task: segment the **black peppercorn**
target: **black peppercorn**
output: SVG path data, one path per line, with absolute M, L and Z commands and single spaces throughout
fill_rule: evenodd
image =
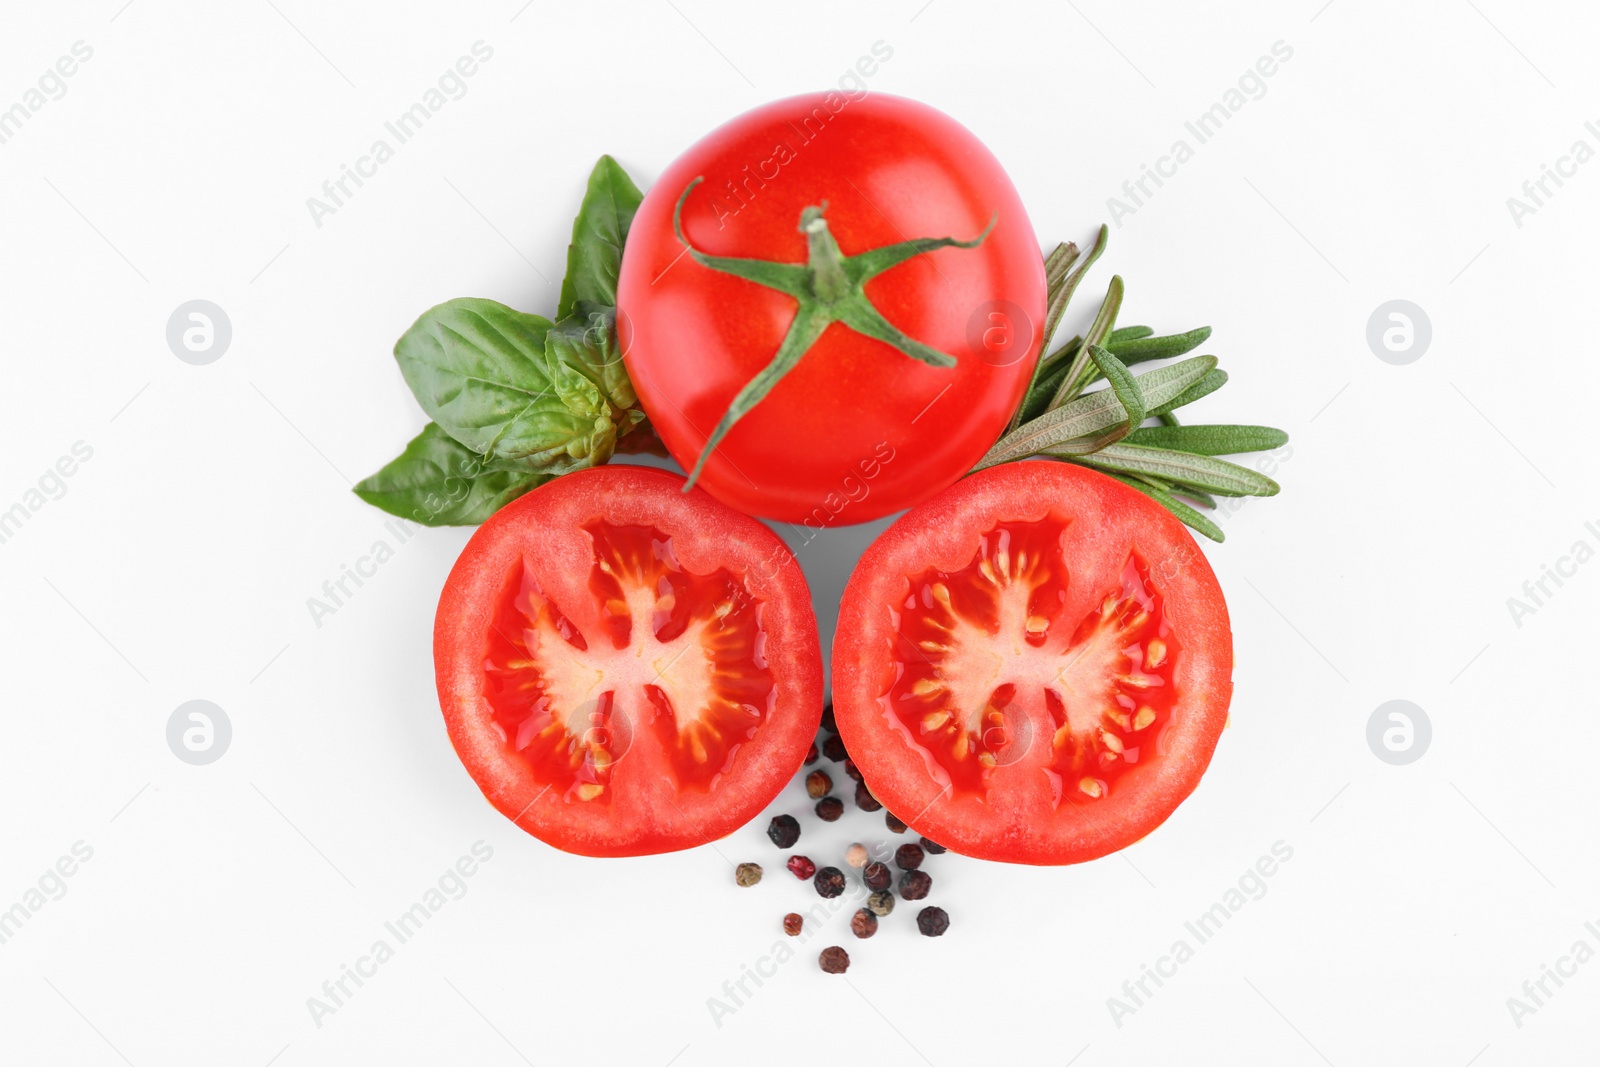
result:
M 949 926 L 948 914 L 943 909 L 936 906 L 924 907 L 918 914 L 917 919 L 918 929 L 923 935 L 933 937 L 942 936 L 947 930 Z
M 863 908 L 857 910 L 852 916 L 850 924 L 852 932 L 856 937 L 864 939 L 872 936 L 876 933 L 878 926 L 878 919 L 870 910 Z
M 919 870 L 912 870 L 904 872 L 899 882 L 899 891 L 902 898 L 908 900 L 917 900 L 924 899 L 931 889 L 932 879 L 927 873 Z
M 883 805 L 873 796 L 864 783 L 858 783 L 855 792 L 855 802 L 860 809 L 869 812 L 882 811 Z
M 824 740 L 823 753 L 828 759 L 834 762 L 843 762 L 848 756 L 842 739 L 836 735 L 830 735 Z
M 760 865 L 753 863 L 741 863 L 736 868 L 736 884 L 741 887 L 750 887 L 761 881 L 763 870 Z
M 846 879 L 843 873 L 837 868 L 829 866 L 818 870 L 813 881 L 814 886 L 819 895 L 825 898 L 834 898 L 839 896 L 843 893 L 846 886 Z
M 832 779 L 825 771 L 817 770 L 809 773 L 805 780 L 805 787 L 808 794 L 811 798 L 816 799 L 823 797 L 830 793 L 833 785 Z
M 920 867 L 924 859 L 924 850 L 916 844 L 908 843 L 900 846 L 895 853 L 895 863 L 903 870 L 914 870 Z
M 774 844 L 781 848 L 786 849 L 792 847 L 798 840 L 800 836 L 800 827 L 798 821 L 792 816 L 786 814 L 773 817 L 767 830 L 767 834 Z
M 891 883 L 892 875 L 887 865 L 876 861 L 867 865 L 862 872 L 863 882 L 872 890 L 886 890 Z
M 891 812 L 885 811 L 885 822 L 887 827 L 891 833 L 900 834 L 905 832 L 908 828 L 906 824 Z
M 821 725 L 824 730 L 831 734 L 837 734 L 838 732 L 833 705 L 829 703 L 824 708 L 821 719 Z
M 784 933 L 789 936 L 796 936 L 801 932 L 803 925 L 803 917 L 797 913 L 788 913 L 783 917 L 782 924 Z
M 925 851 L 930 854 L 942 854 L 946 852 L 946 848 L 938 844 L 924 836 L 920 838 L 921 844 Z
M 845 773 L 849 778 L 860 784 L 864 779 L 859 769 L 852 759 L 847 758 L 843 765 Z
M 824 821 L 833 822 L 840 818 L 844 810 L 843 802 L 836 797 L 828 796 L 819 801 L 815 808 L 815 814 Z
M 893 911 L 895 899 L 891 892 L 886 889 L 872 893 L 868 898 L 867 907 L 873 914 L 881 917 L 889 915 Z
M 843 948 L 836 946 L 831 946 L 822 950 L 819 959 L 820 968 L 825 972 L 832 974 L 842 974 L 847 970 L 850 961 L 847 953 Z

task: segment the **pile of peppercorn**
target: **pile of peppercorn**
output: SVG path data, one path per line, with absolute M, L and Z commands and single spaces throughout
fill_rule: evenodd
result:
M 843 860 L 850 869 L 859 871 L 862 883 L 870 893 L 864 906 L 853 913 L 849 925 L 856 938 L 867 939 L 876 933 L 880 919 L 894 911 L 895 895 L 889 889 L 895 878 L 888 864 L 872 858 L 867 846 L 859 843 L 850 845 Z M 842 766 L 845 774 L 856 783 L 853 797 L 859 810 L 871 813 L 884 808 L 871 794 L 838 734 L 831 703 L 822 715 L 823 739 L 820 753 L 814 742 L 804 763 L 808 768 L 822 757 Z M 945 853 L 945 848 L 922 836 L 919 843 L 902 843 L 893 853 L 893 862 L 901 871 L 897 887 L 901 900 L 920 901 L 928 897 L 934 880 L 921 868 L 927 855 Z M 850 881 L 842 870 L 831 865 L 819 868 L 807 855 L 789 855 L 785 867 L 800 880 L 811 879 L 818 895 L 828 900 L 844 894 Z M 824 822 L 836 822 L 845 812 L 844 802 L 832 794 L 834 782 L 828 771 L 818 768 L 805 774 L 805 790 L 816 803 L 814 813 Z M 795 846 L 801 835 L 801 824 L 795 817 L 785 814 L 772 817 L 766 834 L 779 849 L 787 850 Z M 918 932 L 931 937 L 943 936 L 949 926 L 949 915 L 939 906 L 924 906 L 916 917 Z M 845 949 L 836 945 L 821 950 L 818 963 L 825 973 L 843 973 L 851 962 Z M 761 880 L 763 870 L 758 863 L 739 863 L 735 874 L 738 886 L 752 886 Z M 786 935 L 798 936 L 804 928 L 804 916 L 793 912 L 783 915 L 782 926 Z M 909 827 L 891 812 L 885 812 L 885 825 L 894 834 L 904 834 Z

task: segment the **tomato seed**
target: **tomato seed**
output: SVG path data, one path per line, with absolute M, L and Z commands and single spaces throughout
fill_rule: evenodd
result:
M 881 862 L 871 862 L 863 869 L 862 876 L 865 883 L 871 890 L 886 890 L 892 882 L 892 875 L 887 865 Z
M 783 917 L 782 924 L 784 933 L 789 936 L 796 936 L 801 932 L 803 925 L 803 917 L 797 913 L 788 913 Z
M 924 908 L 918 913 L 917 920 L 918 929 L 923 935 L 933 937 L 942 936 L 947 930 L 949 926 L 949 919 L 945 910 L 936 906 L 929 906 Z
M 833 785 L 832 779 L 825 771 L 816 770 L 809 773 L 805 780 L 805 787 L 809 796 L 814 799 L 819 799 L 831 792 Z
M 793 846 L 798 840 L 800 836 L 800 829 L 798 821 L 792 816 L 786 814 L 777 816 L 770 821 L 767 834 L 774 844 L 781 848 L 786 849 Z
M 919 845 L 908 843 L 900 846 L 895 853 L 895 863 L 903 870 L 915 870 L 920 867 L 924 859 L 924 851 Z
M 824 821 L 829 822 L 837 821 L 842 815 L 844 810 L 843 802 L 836 797 L 828 796 L 819 801 L 815 808 L 815 814 Z
M 736 878 L 736 884 L 741 887 L 750 887 L 760 882 L 763 875 L 763 869 L 759 864 L 751 863 L 742 863 L 737 866 L 735 874 Z
M 919 870 L 911 870 L 904 873 L 899 882 L 899 891 L 902 898 L 908 900 L 918 900 L 926 898 L 931 889 L 932 879 L 926 872 Z
M 889 915 L 894 910 L 895 898 L 889 890 L 885 889 L 872 893 L 868 898 L 867 907 L 873 914 L 881 917 Z
M 816 873 L 816 866 L 809 858 L 801 855 L 790 856 L 786 865 L 788 870 L 799 879 L 803 880 L 811 878 Z
M 822 950 L 819 957 L 819 963 L 822 970 L 827 973 L 834 974 L 844 974 L 850 963 L 849 956 L 843 948 L 836 946 L 831 946 Z
M 852 932 L 856 937 L 864 939 L 872 936 L 877 932 L 878 924 L 878 919 L 870 910 L 863 908 L 857 910 L 852 916 L 850 924 Z
M 837 868 L 829 866 L 818 870 L 813 881 L 814 886 L 819 895 L 825 898 L 834 898 L 839 896 L 843 893 L 846 886 L 846 879 L 844 874 Z

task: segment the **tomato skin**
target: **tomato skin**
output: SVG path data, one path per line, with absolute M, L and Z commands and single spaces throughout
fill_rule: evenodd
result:
M 1226 721 L 1232 690 L 1232 641 L 1226 605 L 1212 570 L 1185 527 L 1161 506 L 1109 477 L 1067 463 L 1030 461 L 993 467 L 967 478 L 899 519 L 866 552 L 846 586 L 833 651 L 833 701 L 839 732 L 875 796 L 917 831 L 958 852 L 979 858 L 1044 865 L 1082 862 L 1118 850 L 1152 832 L 1194 790 L 1205 770 Z M 931 569 L 954 572 L 972 563 L 978 537 L 1000 523 L 1060 518 L 1064 523 L 1059 542 L 1069 579 L 1063 615 L 1069 621 L 1091 615 L 1131 553 L 1144 561 L 1164 602 L 1165 618 L 1186 649 L 1170 664 L 1177 705 L 1151 759 L 1125 773 L 1107 796 L 1082 805 L 1051 804 L 1042 774 L 1025 759 L 992 772 L 995 788 L 984 798 L 944 789 L 932 754 L 896 723 L 887 695 L 908 656 L 895 614 L 912 589 L 912 577 Z
M 648 415 L 672 456 L 688 470 L 737 392 L 773 358 L 794 316 L 796 301 L 787 295 L 705 267 L 688 257 L 673 231 L 673 207 L 692 179 L 705 178 L 683 207 L 683 229 L 699 251 L 714 255 L 806 262 L 806 240 L 797 228 L 802 209 L 826 202 L 828 224 L 846 255 L 922 237 L 972 238 L 997 218 L 993 232 L 975 249 L 944 248 L 913 258 L 868 281 L 864 291 L 883 315 L 911 337 L 957 358 L 956 368 L 934 369 L 836 322 L 767 397 L 733 427 L 708 462 L 698 483 L 722 501 L 750 514 L 789 522 L 838 525 L 867 521 L 917 504 L 968 471 L 1001 434 L 1022 396 L 1038 356 L 1047 289 L 1039 246 L 1017 192 L 993 155 L 954 119 L 919 103 L 878 93 L 852 100 L 836 92 L 793 97 L 758 108 L 711 132 L 671 164 L 646 195 L 628 234 L 618 291 L 619 325 L 626 366 Z
M 532 491 L 498 511 L 476 531 L 453 568 L 442 593 L 435 622 L 434 655 L 439 699 L 449 733 L 459 758 L 492 805 L 526 831 L 565 851 L 588 856 L 644 855 L 694 847 L 724 836 L 759 814 L 801 766 L 820 722 L 822 707 L 821 659 L 815 620 L 802 570 L 782 542 L 759 522 L 722 505 L 700 490 L 682 493 L 683 477 L 657 469 L 614 464 L 567 474 Z M 605 806 L 575 803 L 536 778 L 496 729 L 485 673 L 489 635 L 508 576 L 520 563 L 536 574 L 546 593 L 593 642 L 602 631 L 589 582 L 595 569 L 591 546 L 580 525 L 599 517 L 620 525 L 653 527 L 670 535 L 674 557 L 689 571 L 706 574 L 724 567 L 737 573 L 760 606 L 764 662 L 778 681 L 776 700 L 755 736 L 739 746 L 709 791 L 676 790 L 637 724 L 632 749 L 614 765 L 616 801 Z

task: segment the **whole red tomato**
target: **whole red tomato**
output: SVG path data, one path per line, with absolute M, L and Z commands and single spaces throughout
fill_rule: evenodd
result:
M 668 167 L 644 199 L 628 234 L 617 295 L 626 366 L 652 424 L 675 459 L 691 471 L 742 391 L 781 355 L 793 364 L 731 427 L 705 460 L 697 482 L 720 500 L 750 514 L 817 527 L 863 522 L 915 505 L 966 474 L 1002 432 L 1021 398 L 1038 356 L 1047 289 L 1040 249 L 1017 193 L 993 155 L 965 128 L 935 109 L 898 97 L 831 92 L 794 97 L 758 108 L 711 132 Z M 844 268 L 804 276 L 821 256 Z M 871 263 L 851 256 L 902 247 Z

